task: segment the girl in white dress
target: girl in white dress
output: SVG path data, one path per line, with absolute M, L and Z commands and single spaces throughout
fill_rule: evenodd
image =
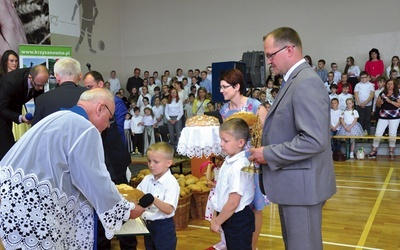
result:
M 219 170 L 222 165 L 225 159 L 221 156 L 216 156 L 214 162 L 216 163 L 210 162 L 208 162 L 207 166 L 206 175 L 207 183 L 210 188 L 210 191 L 206 206 L 205 215 L 205 219 L 211 222 L 214 211 L 214 209 L 211 202 L 211 197 L 214 196 L 215 192 L 215 187 L 217 182 Z M 224 233 L 221 229 L 221 241 L 213 246 L 214 249 L 218 249 L 221 250 L 226 249 L 226 243 Z
M 346 110 L 344 110 L 340 117 L 340 122 L 342 126 L 339 126 L 338 130 L 337 135 L 346 135 L 361 136 L 364 134 L 363 129 L 360 123 L 356 122 L 359 116 L 358 112 L 354 108 L 354 102 L 353 98 L 348 98 L 346 101 Z M 354 158 L 355 140 L 356 139 L 351 139 L 351 145 L 350 158 Z
M 144 152 L 146 152 L 148 147 L 156 142 L 155 141 L 154 129 L 156 126 L 157 121 L 151 108 L 147 107 L 145 107 L 144 110 L 145 116 L 143 117 L 144 133 Z

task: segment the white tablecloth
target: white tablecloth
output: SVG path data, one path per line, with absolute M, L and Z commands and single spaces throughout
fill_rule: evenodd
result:
M 200 158 L 204 156 L 208 157 L 212 154 L 217 155 L 221 154 L 220 142 L 219 131 L 219 126 L 200 126 L 196 127 L 186 127 L 182 130 L 178 144 L 177 151 L 180 155 L 185 155 L 191 158 L 195 157 Z

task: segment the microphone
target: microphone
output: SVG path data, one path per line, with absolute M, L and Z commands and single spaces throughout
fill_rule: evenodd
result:
M 143 196 L 143 197 L 139 199 L 138 204 L 139 205 L 144 208 L 145 208 L 151 205 L 154 201 L 154 196 L 152 194 L 148 193 Z
M 91 65 L 92 64 L 88 63 L 86 65 L 89 71 L 91 71 Z
M 25 115 L 25 119 L 30 121 L 31 120 L 33 119 L 33 115 L 30 113 L 26 113 Z

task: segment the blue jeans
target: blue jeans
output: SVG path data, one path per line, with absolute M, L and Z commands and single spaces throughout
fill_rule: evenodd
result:
M 146 250 L 176 250 L 177 240 L 174 222 L 173 223 L 173 218 L 164 219 L 152 221 L 145 221 L 150 234 L 149 236 L 144 236 L 144 241 Z

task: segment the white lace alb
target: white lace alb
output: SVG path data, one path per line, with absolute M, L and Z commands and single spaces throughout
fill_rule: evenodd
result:
M 75 197 L 68 197 L 57 189 L 52 187 L 49 181 L 38 181 L 36 175 L 32 174 L 25 175 L 22 169 L 18 169 L 14 172 L 13 168 L 9 167 L 2 167 L 0 173 L 0 195 L 1 199 L 0 214 L 0 236 L 6 249 L 92 249 L 94 238 L 94 223 L 93 219 L 94 211 L 93 207 L 87 201 L 79 203 Z M 113 237 L 113 232 L 120 229 L 123 220 L 127 220 L 129 216 L 129 209 L 134 205 L 123 199 L 110 210 L 104 213 L 99 216 L 106 231 L 106 235 L 109 239 Z

